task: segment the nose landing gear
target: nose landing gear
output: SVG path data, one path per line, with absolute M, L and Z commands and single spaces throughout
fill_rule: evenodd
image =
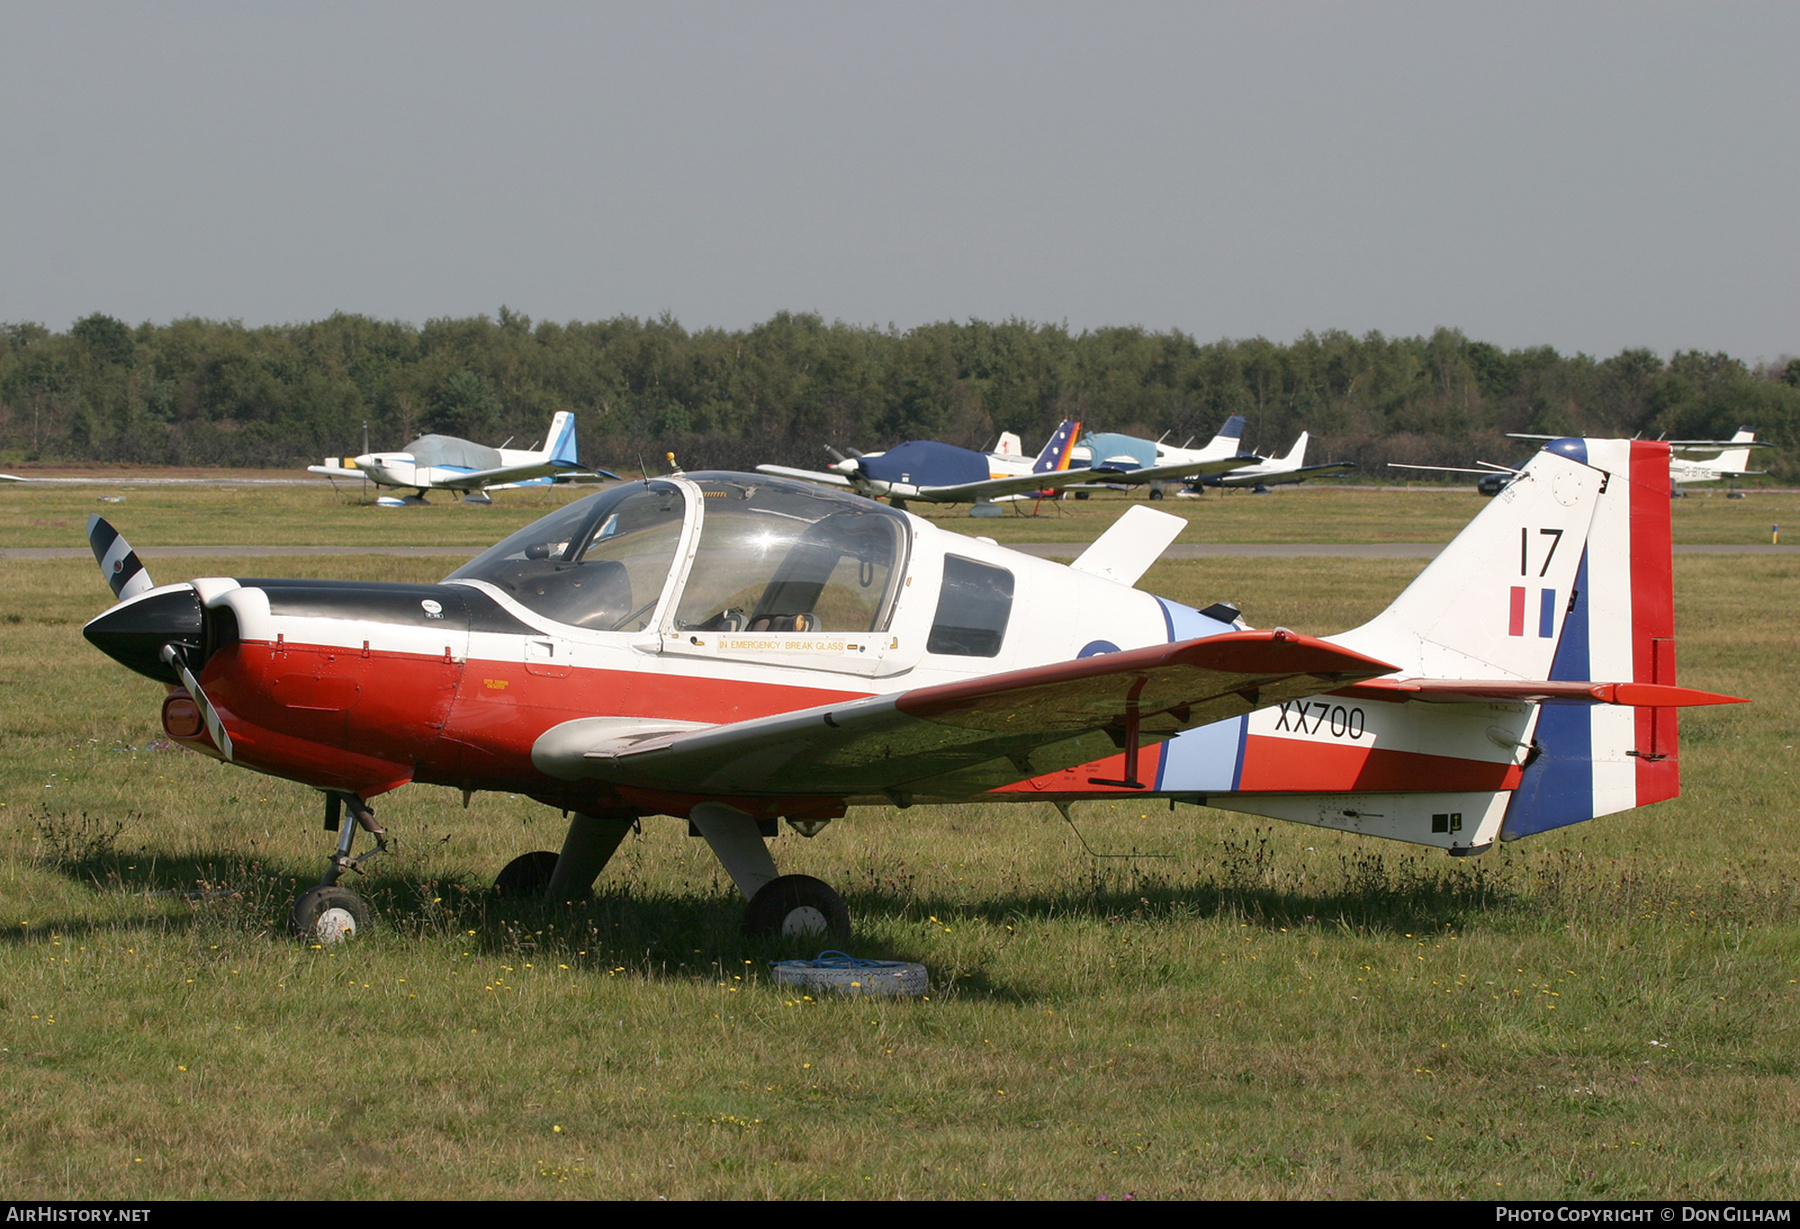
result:
M 387 832 L 376 822 L 372 809 L 356 794 L 327 791 L 325 795 L 325 828 L 338 831 L 338 843 L 320 883 L 297 897 L 290 912 L 289 929 L 296 936 L 327 947 L 339 944 L 369 926 L 373 917 L 367 903 L 356 893 L 337 884 L 345 870 L 363 873 L 362 866 L 368 859 L 387 851 Z M 375 847 L 357 859 L 350 856 L 356 832 L 359 827 L 375 838 Z

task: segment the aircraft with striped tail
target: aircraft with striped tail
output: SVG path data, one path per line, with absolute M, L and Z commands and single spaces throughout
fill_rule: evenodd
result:
M 1678 707 L 1736 702 L 1676 683 L 1666 444 L 1565 438 L 1548 444 L 1379 617 L 1334 637 L 1255 629 L 1223 602 L 1199 609 L 1134 587 L 1187 522 L 1136 504 L 1068 567 L 1014 552 L 844 491 L 762 475 L 696 472 L 626 483 L 553 511 L 433 585 L 214 577 L 153 588 L 125 541 L 95 517 L 91 542 L 119 602 L 84 629 L 95 646 L 158 683 L 164 733 L 193 751 L 317 788 L 338 838 L 322 880 L 293 904 L 295 932 L 327 942 L 368 923 L 367 907 L 339 879 L 372 855 L 352 856 L 360 831 L 386 847 L 370 801 L 411 781 L 526 795 L 572 816 L 560 851 L 526 851 L 498 874 L 498 888 L 559 901 L 582 897 L 642 818 L 674 816 L 705 839 L 745 898 L 749 933 L 850 932 L 846 902 L 818 879 L 780 873 L 767 842 L 781 827 L 811 837 L 859 805 L 1168 798 L 1478 855 L 1493 844 L 1672 797 L 1679 791 Z

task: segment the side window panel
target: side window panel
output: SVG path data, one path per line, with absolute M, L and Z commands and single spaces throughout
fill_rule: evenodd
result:
M 946 556 L 942 592 L 926 648 L 929 653 L 979 657 L 997 657 L 1002 646 L 1013 599 L 1014 579 L 1010 571 L 954 556 Z

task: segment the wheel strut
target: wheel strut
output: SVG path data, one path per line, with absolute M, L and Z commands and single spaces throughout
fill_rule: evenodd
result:
M 363 863 L 388 850 L 387 833 L 378 823 L 370 806 L 356 794 L 337 791 L 327 791 L 325 797 L 325 828 L 338 832 L 338 845 L 330 858 L 328 867 L 319 886 L 334 886 L 346 870 L 364 874 Z M 352 858 L 350 854 L 358 827 L 375 838 L 375 847 L 359 858 Z

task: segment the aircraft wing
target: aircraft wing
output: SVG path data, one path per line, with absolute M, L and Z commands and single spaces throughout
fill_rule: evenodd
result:
M 848 488 L 853 485 L 848 478 L 841 474 L 765 464 L 756 466 L 756 472 Z
M 1236 632 L 844 702 L 740 723 L 683 730 L 649 726 L 622 729 L 618 718 L 575 719 L 544 733 L 533 748 L 533 763 L 550 775 L 688 795 L 958 798 L 1119 754 L 1134 714 L 1142 744 L 1156 743 L 1187 729 L 1392 672 L 1392 666 L 1338 646 L 1280 629 Z
M 1103 464 L 1084 471 L 1069 471 L 1083 476 L 1083 480 L 1096 479 L 1109 483 L 1142 484 L 1157 481 L 1172 481 L 1222 475 L 1241 468 L 1261 463 L 1263 458 L 1250 454 L 1201 462 L 1188 462 L 1128 469 Z
M 1244 474 L 1226 473 L 1215 480 L 1218 485 L 1246 486 L 1263 485 L 1278 485 L 1302 481 L 1302 475 L 1318 474 L 1328 471 L 1346 471 L 1356 468 L 1355 462 L 1336 462 L 1302 466 L 1259 474 Z
M 568 463 L 548 460 L 521 465 L 507 466 L 456 474 L 449 477 L 434 477 L 431 486 L 435 489 L 473 491 L 508 484 L 555 476 L 569 471 Z
M 1090 485 L 1100 482 L 1138 485 L 1154 481 L 1185 479 L 1226 472 L 1255 462 L 1258 458 L 1246 457 L 1133 469 L 1106 466 L 1037 472 L 956 485 L 927 487 L 907 498 L 929 501 L 964 502 Z
M 607 481 L 623 481 L 620 476 L 610 471 L 597 469 L 558 473 L 552 476 L 555 483 L 592 484 Z
M 364 471 L 340 466 L 326 465 L 313 465 L 307 467 L 307 472 L 334 478 L 343 478 L 357 480 L 366 480 L 371 476 Z

